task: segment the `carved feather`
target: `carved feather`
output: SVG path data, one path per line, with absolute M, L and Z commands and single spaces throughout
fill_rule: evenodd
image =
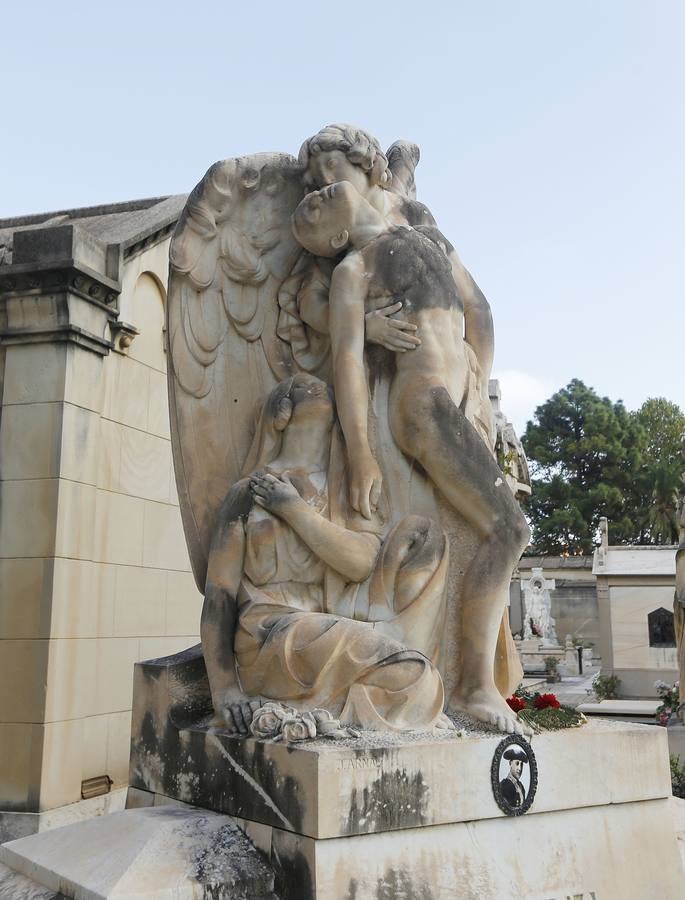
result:
M 219 507 L 228 490 L 238 479 L 252 436 L 255 410 L 269 390 L 294 369 L 288 345 L 277 337 L 278 293 L 302 252 L 291 232 L 290 218 L 304 191 L 297 161 L 287 154 L 267 153 L 214 163 L 190 195 L 175 230 L 170 251 L 170 272 L 167 324 L 169 355 L 169 392 L 173 454 L 181 512 L 196 583 L 203 592 L 211 532 Z

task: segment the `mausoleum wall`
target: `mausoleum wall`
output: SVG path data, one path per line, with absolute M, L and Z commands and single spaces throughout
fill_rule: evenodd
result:
M 47 336 L 38 329 L 52 310 L 58 319 L 80 299 L 67 296 L 4 297 L 2 305 L 25 330 L 6 328 L 0 359 L 5 359 L 0 418 L 0 838 L 38 830 L 40 813 L 80 801 L 83 781 L 107 774 L 115 787 L 127 784 L 133 663 L 171 653 L 198 642 L 201 597 L 193 581 L 181 523 L 171 460 L 164 341 L 164 309 L 169 237 L 121 261 L 116 329 L 104 303 L 83 304 L 79 328 L 59 324 Z M 84 322 L 92 346 L 83 346 Z
M 620 697 L 653 698 L 657 696 L 655 681 L 660 680 L 671 683 L 678 679 L 678 663 L 674 637 L 672 643 L 666 634 L 659 636 L 650 625 L 650 617 L 661 610 L 666 622 L 672 621 L 673 600 L 675 585 L 675 546 L 604 546 L 596 550 L 593 570 L 597 578 L 597 589 L 600 614 L 600 645 L 603 674 L 615 674 L 620 680 L 618 692 Z

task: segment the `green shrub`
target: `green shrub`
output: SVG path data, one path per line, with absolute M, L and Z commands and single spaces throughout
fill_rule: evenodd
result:
M 587 692 L 593 694 L 595 698 L 599 701 L 607 699 L 616 699 L 618 687 L 621 679 L 614 675 L 603 675 L 599 673 L 592 679 L 592 690 Z

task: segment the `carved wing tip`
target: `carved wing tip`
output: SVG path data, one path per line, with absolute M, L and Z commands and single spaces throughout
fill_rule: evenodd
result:
M 419 146 L 415 143 L 404 139 L 396 140 L 388 149 L 387 154 L 388 161 L 391 166 L 395 163 L 401 160 L 415 168 L 419 163 L 421 155 Z

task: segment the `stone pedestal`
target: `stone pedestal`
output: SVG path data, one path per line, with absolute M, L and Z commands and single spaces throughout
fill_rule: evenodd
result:
M 663 897 L 679 897 L 683 875 L 667 800 L 671 793 L 665 729 L 602 722 L 532 738 L 539 779 L 534 803 L 525 817 L 506 817 L 495 802 L 490 775 L 492 757 L 503 736 L 481 730 L 460 738 L 457 734 L 405 736 L 365 733 L 360 741 L 314 742 L 285 745 L 208 733 L 197 718 L 207 711 L 202 658 L 196 650 L 179 659 L 171 658 L 137 665 L 130 781 L 130 804 L 141 805 L 181 801 L 231 814 L 272 861 L 280 900 L 416 897 L 469 898 L 597 896 L 649 896 L 656 883 Z
M 147 812 L 141 807 L 202 806 L 223 821 L 239 825 L 273 870 L 275 896 L 282 900 L 373 900 L 402 897 L 489 900 L 512 897 L 546 900 L 551 898 L 680 897 L 684 876 L 669 804 L 671 794 L 666 729 L 600 721 L 578 728 L 534 736 L 531 746 L 537 762 L 537 791 L 529 811 L 523 816 L 506 816 L 495 800 L 490 773 L 493 757 L 504 736 L 475 728 L 464 736 L 454 732 L 402 736 L 365 732 L 359 740 L 317 741 L 286 745 L 210 733 L 206 726 L 208 707 L 203 660 L 198 651 L 137 665 L 128 812 L 121 814 L 116 833 L 126 833 L 125 818 Z M 37 842 L 51 836 L 41 835 L 5 846 L 0 859 L 41 881 Z M 226 886 L 213 886 L 212 897 L 233 897 Z M 139 860 L 133 836 L 128 856 Z M 100 820 L 102 829 L 117 817 Z M 74 831 L 74 853 L 80 844 Z M 106 847 L 105 832 L 97 839 Z M 139 896 L 102 893 L 97 896 Z

